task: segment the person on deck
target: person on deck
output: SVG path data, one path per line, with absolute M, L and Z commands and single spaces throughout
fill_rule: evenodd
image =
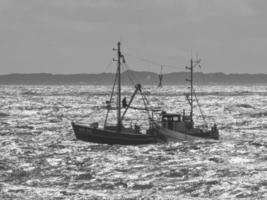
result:
M 125 108 L 127 107 L 127 101 L 125 96 L 122 101 L 122 105 L 124 109 Z

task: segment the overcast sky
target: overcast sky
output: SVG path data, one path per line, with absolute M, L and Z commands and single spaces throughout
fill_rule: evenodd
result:
M 108 66 L 115 54 L 112 49 L 120 39 L 122 43 L 122 51 L 125 55 L 129 68 L 133 70 L 142 70 L 159 72 L 161 64 L 170 67 L 164 67 L 164 71 L 184 71 L 184 66 L 188 64 L 191 56 L 198 54 L 202 61 L 202 72 L 249 73 L 267 73 L 267 0 L 261 0 L 0 0 L 0 74 L 13 73 L 37 73 L 41 72 L 54 73 L 92 73 L 109 72 L 114 70 L 115 65 Z

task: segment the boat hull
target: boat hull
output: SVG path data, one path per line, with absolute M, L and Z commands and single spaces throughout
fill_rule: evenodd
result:
M 185 134 L 183 134 L 183 133 L 171 130 L 161 127 L 159 127 L 158 130 L 159 134 L 160 134 L 165 137 L 166 142 L 175 141 L 188 141 L 197 139 L 198 138 Z
M 198 135 L 200 136 L 195 135 L 187 134 L 189 133 L 184 133 L 177 131 L 171 130 L 163 127 L 159 127 L 158 130 L 158 134 L 159 134 L 165 137 L 166 142 L 173 141 L 190 141 L 200 139 L 216 139 L 218 140 L 220 138 L 214 138 L 210 137 L 208 133 L 203 133 L 203 135 Z
M 111 144 L 130 145 L 134 145 L 151 144 L 161 142 L 163 141 L 160 138 L 155 135 L 151 134 L 137 134 L 124 132 L 120 132 L 113 130 L 109 130 L 97 128 L 94 128 L 78 124 L 72 122 L 72 125 L 76 138 L 83 141 L 96 143 L 107 144 Z

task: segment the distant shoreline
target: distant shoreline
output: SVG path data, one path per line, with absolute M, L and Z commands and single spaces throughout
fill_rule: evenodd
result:
M 17 73 L 13 74 L 0 75 L 0 84 L 3 85 L 65 85 L 109 85 L 113 83 L 115 74 L 113 73 L 86 74 L 59 74 L 41 73 L 21 74 Z M 202 73 L 198 72 L 194 74 L 194 82 L 197 84 L 222 84 L 226 85 L 237 84 L 267 84 L 267 74 L 225 74 L 220 72 L 218 73 Z M 133 80 L 137 83 L 138 82 L 145 85 L 156 85 L 158 82 L 158 74 L 153 72 L 139 71 L 127 71 L 122 74 L 122 79 L 124 83 L 128 85 L 132 84 Z M 189 77 L 187 72 L 174 72 L 172 73 L 168 73 L 163 75 L 163 85 L 182 85 L 186 84 L 185 79 Z

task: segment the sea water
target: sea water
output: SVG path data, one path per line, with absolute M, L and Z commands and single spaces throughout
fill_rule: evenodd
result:
M 0 86 L 0 199 L 35 199 L 154 199 L 267 199 L 267 85 L 245 85 L 241 86 L 227 85 L 209 85 L 197 87 L 198 101 L 209 125 L 216 123 L 220 132 L 220 141 L 200 140 L 136 146 L 111 145 L 88 143 L 76 140 L 71 127 L 71 121 L 76 121 L 88 125 L 93 122 L 99 122 L 102 127 L 106 113 L 105 103 L 110 97 L 110 86 L 26 86 Z M 159 89 L 153 86 L 144 86 L 143 90 L 147 95 L 151 107 L 159 107 L 168 112 L 174 113 L 189 109 L 184 93 L 188 91 L 186 86 L 165 86 Z M 139 124 L 144 131 L 148 126 L 146 112 L 138 110 L 130 110 L 125 119 L 125 125 Z M 122 94 L 129 100 L 134 87 L 127 86 L 122 88 Z M 195 124 L 200 126 L 203 122 L 199 109 L 195 106 Z M 132 104 L 137 107 L 142 107 L 143 99 L 138 95 Z M 116 112 L 110 112 L 108 123 L 116 123 Z

